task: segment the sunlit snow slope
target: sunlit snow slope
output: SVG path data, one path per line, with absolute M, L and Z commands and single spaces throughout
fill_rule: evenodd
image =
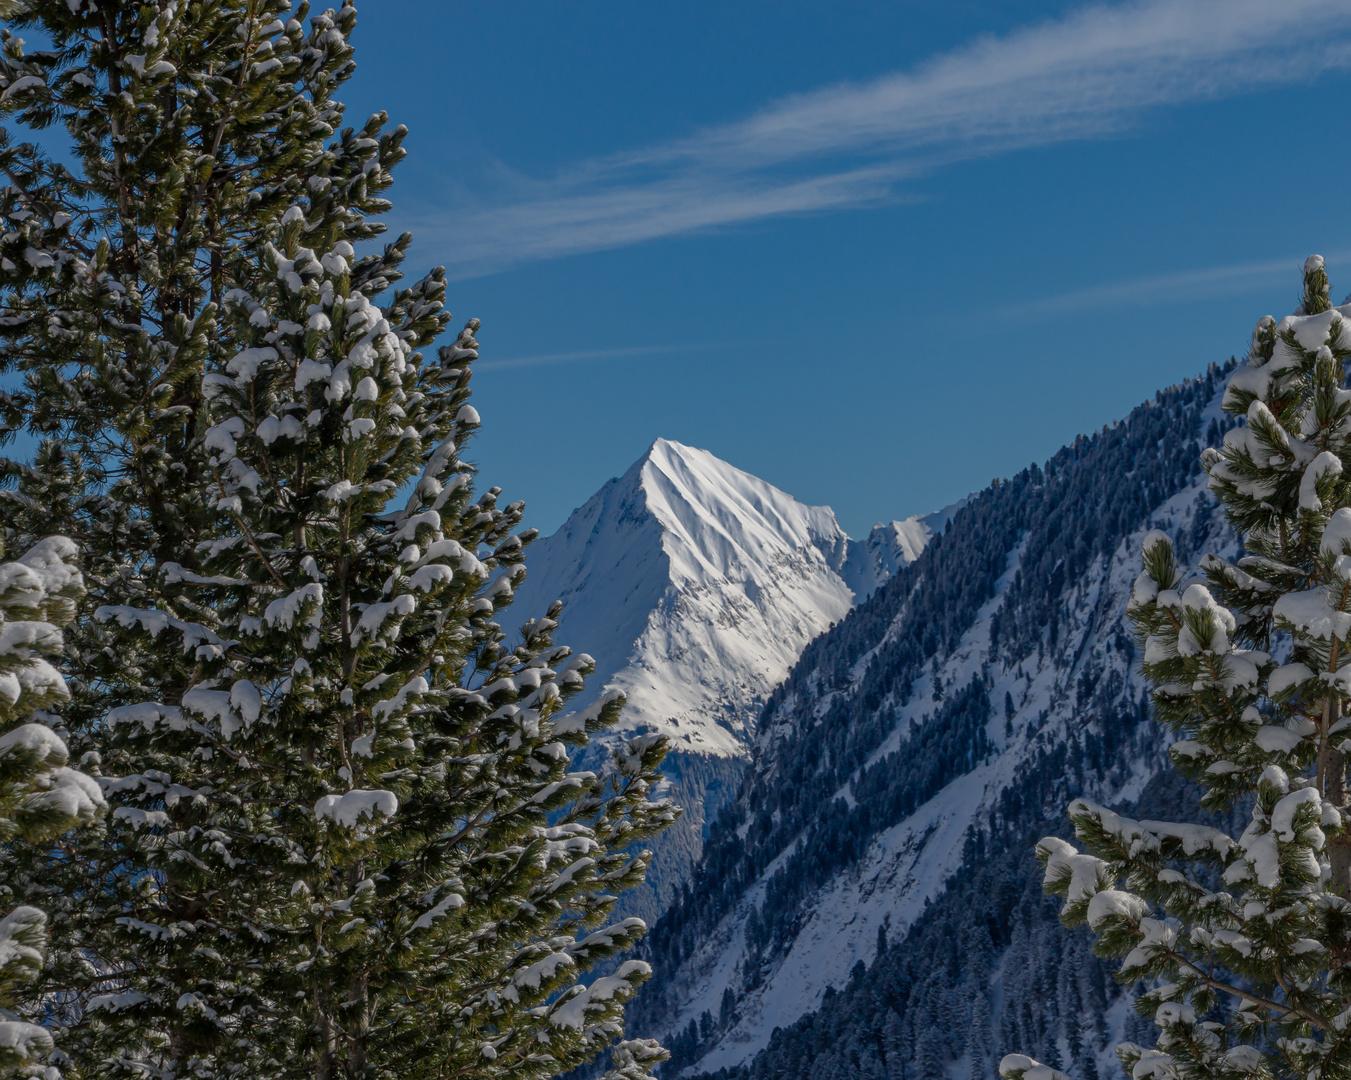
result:
M 847 538 L 829 507 L 812 507 L 704 451 L 660 438 L 623 476 L 609 481 L 554 534 L 530 547 L 527 580 L 518 591 L 514 609 L 523 616 L 540 613 L 556 598 L 565 604 L 557 639 L 592 655 L 598 664 L 589 694 L 617 686 L 628 698 L 621 732 L 658 731 L 670 735 L 674 748 L 665 771 L 686 818 L 659 846 L 650 878 L 658 896 L 670 893 L 700 849 L 705 821 L 734 790 L 749 755 L 756 719 L 767 695 L 782 681 L 806 645 L 918 553 L 949 512 L 876 526 L 863 542 Z M 655 897 L 650 891 L 641 907 L 651 915 Z

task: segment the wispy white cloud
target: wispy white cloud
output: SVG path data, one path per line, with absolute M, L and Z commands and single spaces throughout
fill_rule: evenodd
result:
M 639 346 L 559 352 L 506 358 L 498 360 L 488 358 L 475 365 L 475 374 L 482 375 L 498 371 L 592 361 L 621 359 L 695 349 L 709 348 L 708 343 L 683 343 L 679 345 L 663 345 Z
M 458 206 L 451 214 L 426 216 L 420 228 L 455 244 L 454 276 L 466 277 L 516 264 L 771 217 L 867 206 L 898 199 L 902 182 L 954 162 L 1128 129 L 1149 109 L 1223 97 L 1317 77 L 1326 71 L 1351 67 L 1351 0 L 1137 0 L 1129 3 L 1087 8 L 1070 16 L 1000 37 L 987 37 L 909 70 L 862 83 L 833 86 L 779 100 L 745 119 L 704 130 L 686 138 L 580 163 L 550 179 L 507 182 L 495 201 Z
M 1144 276 L 1082 288 L 1031 301 L 1007 305 L 995 309 L 995 313 L 1017 319 L 1031 320 L 1089 310 L 1163 303 L 1191 303 L 1199 299 L 1242 290 L 1255 290 L 1280 281 L 1287 283 L 1292 305 L 1296 303 L 1301 285 L 1305 255 Z M 1351 260 L 1351 251 L 1339 251 L 1324 255 L 1329 264 Z

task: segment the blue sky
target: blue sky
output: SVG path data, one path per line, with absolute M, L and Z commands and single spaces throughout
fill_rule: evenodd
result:
M 390 226 L 414 230 L 414 266 L 447 265 L 455 316 L 484 320 L 474 390 L 485 425 L 474 448 L 484 480 L 527 502 L 529 522 L 548 532 L 659 435 L 705 448 L 808 502 L 833 505 L 847 531 L 944 505 L 1118 417 L 1162 387 L 1245 350 L 1253 322 L 1294 308 L 1305 255 L 1325 254 L 1337 299 L 1351 289 L 1351 237 L 1345 192 L 1351 157 L 1345 121 L 1351 90 L 1351 0 L 1200 0 L 1091 6 L 1021 2 L 681 3 L 390 0 L 361 7 L 355 78 L 343 89 L 352 122 L 381 107 L 410 128 L 408 160 L 397 169 Z

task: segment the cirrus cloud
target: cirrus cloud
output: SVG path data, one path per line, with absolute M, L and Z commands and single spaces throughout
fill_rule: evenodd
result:
M 418 224 L 423 233 L 455 240 L 455 277 L 469 277 L 529 262 L 775 217 L 866 207 L 906 198 L 904 182 L 961 161 L 1129 130 L 1155 109 L 1243 94 L 1351 67 L 1351 0 L 1137 0 L 1131 3 L 1086 8 L 1064 18 L 969 44 L 913 68 L 865 82 L 832 86 L 774 101 L 749 117 L 704 129 L 686 137 L 578 163 L 549 179 L 505 182 L 492 200 L 462 205 L 450 216 L 429 216 Z

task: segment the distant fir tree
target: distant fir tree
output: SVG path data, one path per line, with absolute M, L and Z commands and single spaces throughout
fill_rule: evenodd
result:
M 58 1048 L 51 1064 L 69 1078 L 337 1078 L 551 1076 L 582 1064 L 622 1036 L 623 1004 L 651 969 L 631 960 L 584 984 L 583 974 L 628 948 L 644 930 L 640 920 L 607 921 L 618 894 L 642 880 L 648 858 L 640 842 L 675 818 L 675 807 L 649 797 L 666 744 L 659 737 L 629 740 L 599 774 L 572 769 L 569 755 L 618 719 L 620 695 L 565 715 L 593 662 L 552 641 L 558 609 L 527 622 L 515 647 L 497 621 L 524 574 L 522 504 L 500 505 L 496 487 L 477 494 L 463 448 L 480 419 L 468 400 L 477 321 L 426 357 L 448 326 L 443 270 L 396 289 L 409 236 L 366 255 L 405 134 L 380 115 L 339 132 L 344 109 L 332 96 L 352 71 L 353 6 L 311 15 L 285 0 L 120 3 L 109 0 L 34 0 L 13 14 L 13 29 L 36 28 L 52 48 L 32 53 L 7 29 L 0 52 L 0 171 L 0 374 L 10 374 L 0 406 L 10 431 L 23 427 L 47 439 L 32 464 L 5 463 L 7 528 L 36 536 L 44 522 L 79 541 L 90 593 L 66 656 L 76 689 L 65 718 L 112 811 L 105 828 L 63 837 L 59 851 L 11 849 L 13 899 L 47 909 L 57 932 L 42 976 L 11 993 L 18 1009 L 46 1007 Z M 653 1042 L 619 1041 L 612 1076 L 640 1080 L 666 1053 Z
M 68 766 L 69 755 L 59 717 L 48 711 L 70 700 L 66 681 L 50 661 L 62 651 L 62 627 L 72 622 L 83 587 L 74 544 L 66 537 L 48 537 L 36 543 L 14 562 L 0 562 L 0 839 L 5 845 L 0 861 L 0 892 L 6 906 L 15 896 L 13 855 L 17 845 L 45 844 L 74 826 L 91 824 L 106 806 L 96 780 Z M 37 978 L 44 963 L 47 940 L 47 915 L 42 909 L 20 904 L 0 917 L 0 1074 L 44 1075 L 43 1060 L 54 1046 L 50 1032 L 40 1024 L 43 1009 L 30 1007 L 23 989 Z M 0 561 L 5 554 L 5 540 L 0 536 Z
M 1089 924 L 1100 955 L 1120 959 L 1119 980 L 1151 986 L 1136 1005 L 1160 1030 L 1154 1049 L 1123 1043 L 1117 1053 L 1133 1078 L 1262 1077 L 1338 1078 L 1351 1076 L 1351 839 L 1347 826 L 1346 757 L 1351 745 L 1351 486 L 1343 470 L 1351 457 L 1351 399 L 1344 362 L 1351 353 L 1351 307 L 1333 308 L 1322 258 L 1314 255 L 1305 264 L 1303 304 L 1294 316 L 1257 323 L 1247 364 L 1230 377 L 1223 409 L 1247 420 L 1201 456 L 1211 487 L 1246 551 L 1234 565 L 1210 553 L 1199 561 L 1203 581 L 1179 567 L 1170 538 L 1156 530 L 1143 540 L 1144 571 L 1135 584 L 1130 609 L 1157 718 L 1183 738 L 1170 748 L 1175 765 L 1204 789 L 1203 807 L 1217 811 L 1252 801 L 1251 821 L 1240 837 L 1200 824 L 1132 821 L 1081 798 L 1070 805 L 1070 816 L 1087 854 L 1054 837 L 1039 844 L 1047 890 L 1066 900 L 1061 917 L 1068 925 Z M 1064 1075 L 1023 1055 L 1009 1055 L 1000 1066 L 1008 1080 L 1051 1080 Z

